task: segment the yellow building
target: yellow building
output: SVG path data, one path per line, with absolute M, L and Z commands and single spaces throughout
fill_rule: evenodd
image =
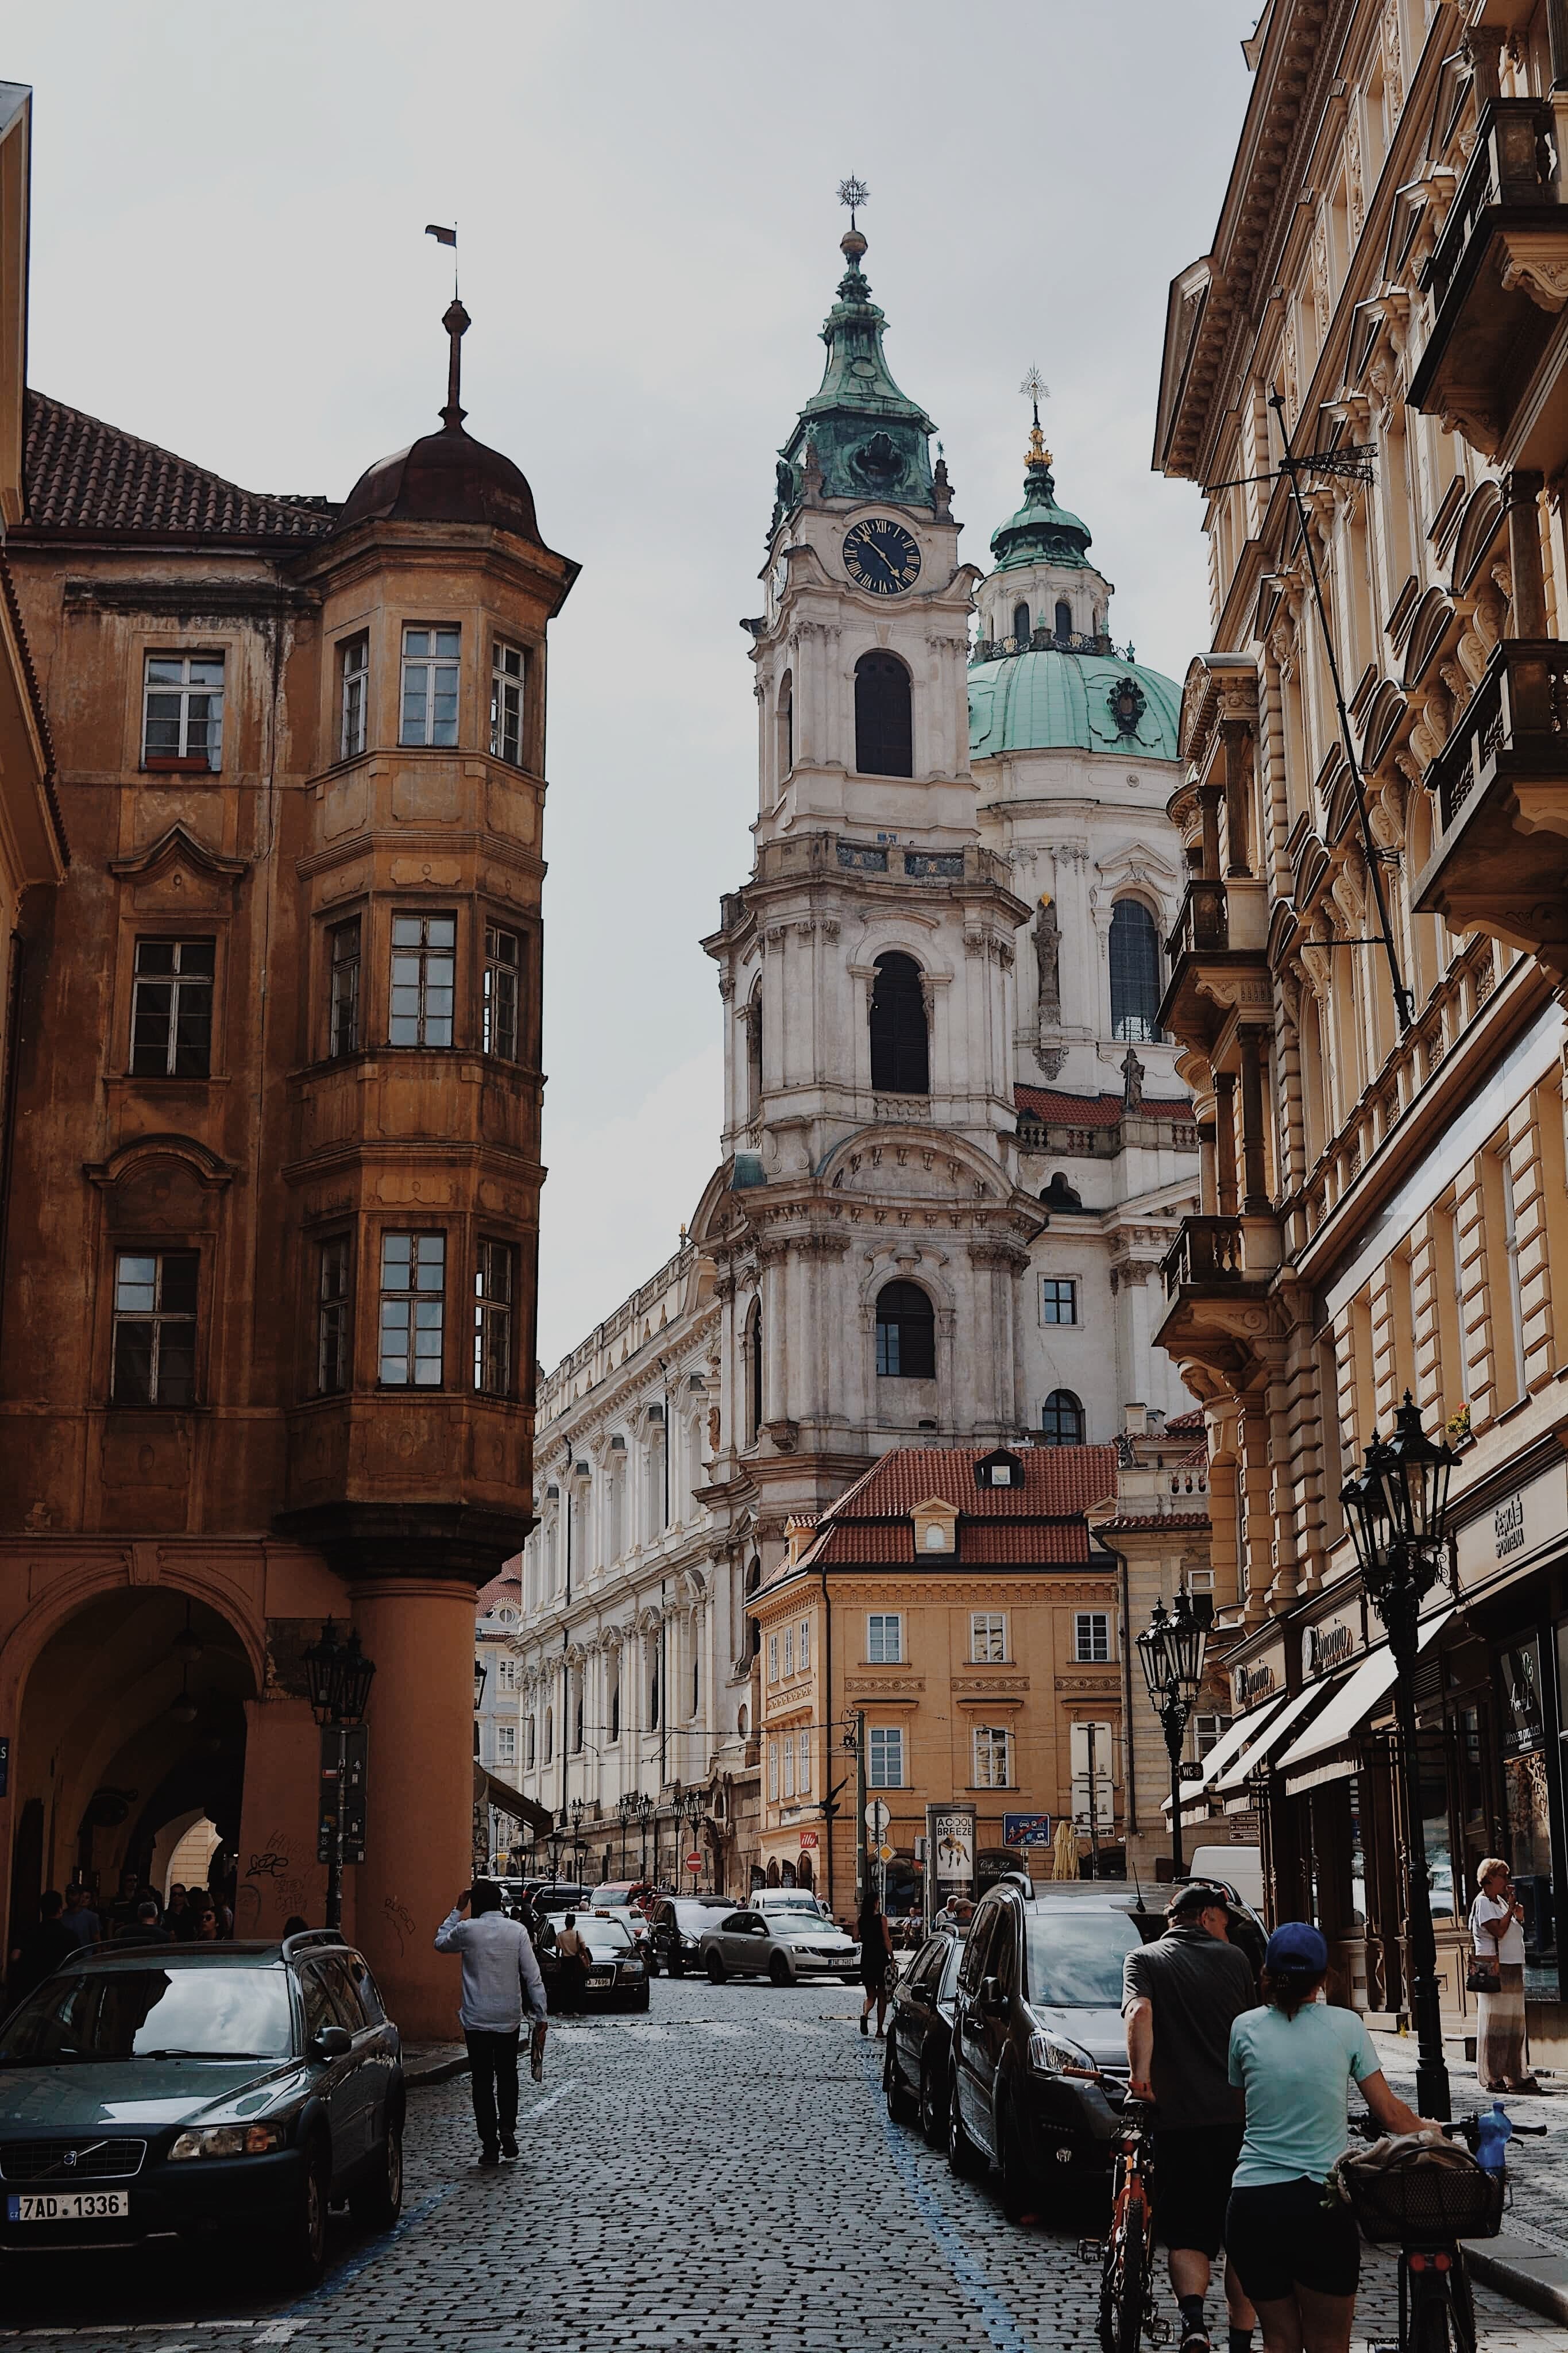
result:
M 1126 1667 L 1119 1635 L 1118 1562 L 1093 1539 L 1085 1514 L 1116 1493 L 1115 1448 L 1024 1448 L 1017 1450 L 905 1450 L 888 1454 L 815 1522 L 792 1523 L 787 1557 L 754 1603 L 761 1641 L 762 1865 L 768 1883 L 814 1885 L 840 1917 L 856 1906 L 860 1732 L 867 1799 L 888 1808 L 889 1911 L 918 1908 L 928 1804 L 975 1808 L 974 1853 L 981 1880 L 1007 1865 L 1048 1873 L 1049 1844 L 1008 1846 L 1026 1821 L 1044 1842 L 1064 1814 L 1088 1816 L 1090 1726 L 1094 1733 L 1100 1842 L 1120 1847 L 1123 1815 L 1121 1751 Z

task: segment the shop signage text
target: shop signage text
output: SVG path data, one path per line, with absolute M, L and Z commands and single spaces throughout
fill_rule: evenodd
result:
M 1276 1688 L 1276 1674 L 1272 1662 L 1266 1659 L 1238 1666 L 1233 1672 L 1234 1692 L 1237 1706 L 1243 1707 L 1258 1699 L 1271 1694 Z
M 1494 1514 L 1494 1535 L 1496 1556 L 1500 1561 L 1524 1547 L 1526 1540 L 1523 1499 L 1518 1492 L 1497 1505 Z
M 1318 1675 L 1328 1672 L 1348 1662 L 1355 1650 L 1355 1638 L 1351 1625 L 1342 1620 L 1311 1626 L 1305 1630 L 1303 1666 L 1308 1674 Z
M 1458 1579 L 1460 1589 L 1490 1580 L 1501 1566 L 1515 1567 L 1557 1541 L 1568 1518 L 1568 1465 L 1554 1464 L 1540 1475 L 1531 1479 L 1458 1525 L 1455 1542 Z

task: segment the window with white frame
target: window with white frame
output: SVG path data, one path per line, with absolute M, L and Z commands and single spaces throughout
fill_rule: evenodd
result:
M 340 757 L 346 759 L 363 754 L 366 748 L 368 705 L 368 635 L 362 633 L 342 642 L 340 648 Z
M 793 1626 L 784 1630 L 783 1636 L 783 1655 L 782 1672 L 784 1677 L 792 1677 L 795 1672 L 795 1634 Z
M 973 1787 L 984 1789 L 1005 1788 L 1012 1786 L 1011 1757 L 1011 1731 L 1006 1727 L 977 1726 L 973 1732 Z
M 779 1758 L 777 1743 L 771 1740 L 768 1744 L 768 1793 L 771 1800 L 777 1801 L 779 1795 Z
M 384 1385 L 440 1388 L 443 1376 L 445 1237 L 439 1233 L 389 1233 L 383 1235 L 380 1293 L 380 1379 Z
M 980 1611 L 971 1613 L 971 1662 L 978 1663 L 1004 1662 L 1006 1657 L 1006 1613 Z
M 1081 1663 L 1102 1663 L 1110 1661 L 1109 1613 L 1097 1611 L 1075 1612 L 1075 1662 Z
M 499 1660 L 499 1688 L 504 1691 L 515 1691 L 518 1685 L 518 1662 L 514 1657 L 503 1656 Z
M 874 1788 L 899 1788 L 904 1786 L 904 1734 L 901 1726 L 873 1726 L 868 1731 L 868 1786 Z
M 796 1736 L 797 1757 L 797 1791 L 802 1796 L 809 1795 L 811 1788 L 811 1754 L 809 1731 L 803 1729 Z
M 1041 1321 L 1047 1324 L 1073 1325 L 1078 1324 L 1078 1282 L 1076 1278 L 1043 1276 L 1041 1280 Z
M 478 1245 L 474 1287 L 473 1373 L 475 1392 L 500 1397 L 510 1395 L 512 1384 L 512 1340 L 515 1254 L 510 1244 L 482 1239 Z
M 220 654 L 147 655 L 145 664 L 142 761 L 148 767 L 191 762 L 216 773 L 221 766 L 224 657 Z
M 521 944 L 519 934 L 498 925 L 485 924 L 482 1018 L 482 1046 L 484 1051 L 511 1061 L 519 1060 Z
M 1194 1716 L 1194 1723 L 1197 1755 L 1201 1758 L 1206 1757 L 1230 1725 L 1232 1719 L 1226 1713 L 1200 1713 Z
M 804 1673 L 810 1670 L 810 1620 L 801 1620 L 798 1630 L 798 1659 L 800 1671 Z
M 522 649 L 498 639 L 493 645 L 490 716 L 490 754 L 515 766 L 522 766 L 523 700 L 526 658 Z
M 783 1794 L 785 1799 L 792 1799 L 795 1794 L 795 1743 L 793 1735 L 785 1734 L 783 1742 Z
M 768 1667 L 768 1683 L 775 1684 L 779 1680 L 779 1639 L 776 1633 L 771 1633 L 768 1638 L 767 1649 Z
M 498 1762 L 504 1767 L 514 1767 L 516 1759 L 516 1728 L 509 1723 L 497 1726 L 498 1748 Z
M 899 1663 L 902 1657 L 902 1620 L 900 1613 L 869 1613 L 867 1623 L 867 1659 L 869 1663 Z
M 362 921 L 356 916 L 331 928 L 329 937 L 331 957 L 329 1008 L 329 1055 L 333 1059 L 356 1051 L 360 1044 Z
M 403 633 L 402 685 L 400 743 L 405 745 L 454 745 L 458 740 L 458 665 L 460 633 L 457 628 L 405 627 Z
M 392 924 L 391 997 L 388 1041 L 394 1047 L 448 1048 L 452 1045 L 455 999 L 456 916 L 447 913 L 394 914 Z

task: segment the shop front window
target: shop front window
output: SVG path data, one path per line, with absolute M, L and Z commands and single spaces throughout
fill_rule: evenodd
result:
M 1438 1923 L 1455 1918 L 1455 1888 L 1444 1736 L 1441 1725 L 1420 1729 L 1417 1736 L 1419 1787 L 1432 1916 Z
M 1505 1834 L 1500 1850 L 1510 1865 L 1517 1897 L 1523 1912 L 1526 1999 L 1556 2000 L 1559 1997 L 1545 1707 L 1539 1640 L 1531 1633 L 1500 1647 L 1495 1656 Z M 1568 1628 L 1559 1628 L 1560 1662 Z

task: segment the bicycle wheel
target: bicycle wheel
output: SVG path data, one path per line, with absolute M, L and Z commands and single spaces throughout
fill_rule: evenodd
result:
M 1151 2225 L 1147 2203 L 1135 2192 L 1120 2200 L 1114 2216 L 1102 2279 L 1099 2327 L 1101 2353 L 1139 2353 L 1148 2306 L 1151 2263 Z
M 1454 2276 L 1428 2268 L 1410 2274 L 1410 2308 L 1409 2342 L 1412 2353 L 1474 2353 L 1473 2321 L 1468 2328 L 1461 2312 L 1468 2295 L 1456 2296 L 1451 2283 Z

